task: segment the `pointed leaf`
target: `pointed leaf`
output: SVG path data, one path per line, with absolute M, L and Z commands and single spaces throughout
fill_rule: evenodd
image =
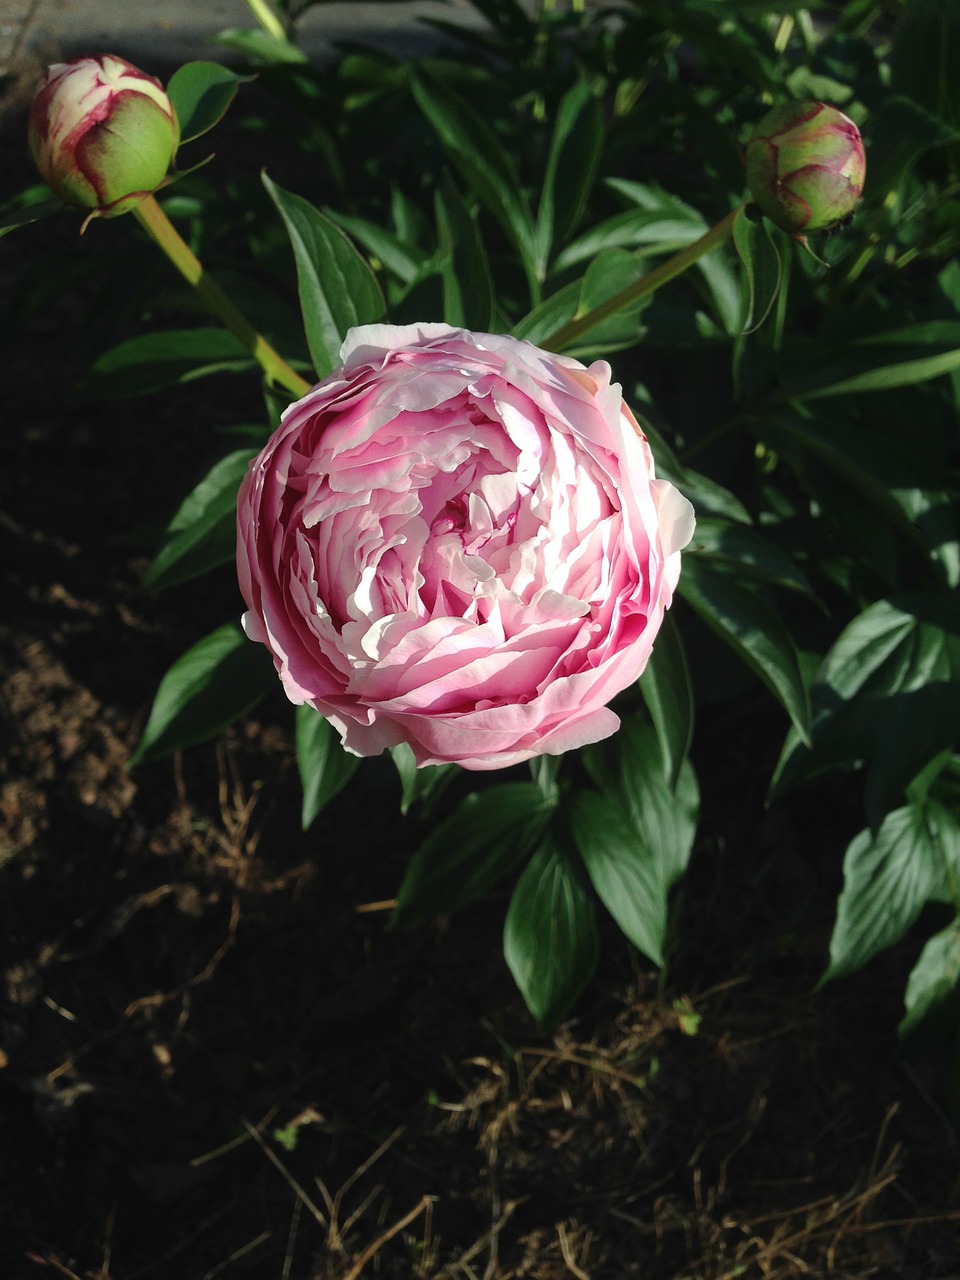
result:
M 225 114 L 234 98 L 241 83 L 250 82 L 254 77 L 240 75 L 216 63 L 208 61 L 193 61 L 179 68 L 170 79 L 166 90 L 175 108 L 180 127 L 180 144 L 191 141 L 213 128 Z
M 487 258 L 474 220 L 447 174 L 435 194 L 435 204 L 439 247 L 443 256 L 441 269 L 444 299 L 444 319 L 448 324 L 484 332 L 489 331 L 493 320 L 494 298 Z
M 128 339 L 99 357 L 78 385 L 78 394 L 90 401 L 139 395 L 220 372 L 241 372 L 256 368 L 256 362 L 229 331 L 214 328 L 183 330 L 165 330 Z
M 131 759 L 131 766 L 154 761 L 175 750 L 205 741 L 248 713 L 276 683 L 276 673 L 263 648 L 247 640 L 238 626 L 230 623 L 211 633 L 183 654 L 164 676 L 158 689 L 144 734 Z
M 692 740 L 694 719 L 693 692 L 685 653 L 679 631 L 673 619 L 669 615 L 664 618 L 649 660 L 640 680 L 640 689 L 657 732 L 667 781 L 671 791 L 675 789 Z
M 772 309 L 780 287 L 782 268 L 779 252 L 765 220 L 752 218 L 743 207 L 734 219 L 733 242 L 743 268 L 741 300 L 741 333 L 747 335 L 760 328 Z
M 342 231 L 307 201 L 279 187 L 264 173 L 261 179 L 283 218 L 295 256 L 305 333 L 316 372 L 322 379 L 336 366 L 342 341 L 348 329 L 358 325 L 376 323 L 385 317 L 385 304 L 378 284 L 369 266 Z
M 954 920 L 949 926 L 928 940 L 909 977 L 905 997 L 906 1012 L 898 1027 L 898 1035 L 905 1039 L 916 1030 L 928 1015 L 942 1006 L 957 989 L 960 982 L 960 921 Z
M 760 595 L 742 586 L 731 577 L 707 564 L 703 557 L 690 553 L 686 558 L 678 589 L 680 593 L 700 615 L 760 677 L 786 709 L 801 740 L 808 744 L 810 740 L 810 714 L 808 693 L 802 675 L 798 654 L 790 634 L 778 616 Z
M 539 274 L 544 275 L 552 244 L 565 240 L 579 221 L 594 181 L 603 145 L 603 120 L 600 105 L 587 83 L 581 80 L 563 96 L 557 111 L 537 218 L 536 232 L 539 256 Z
M 924 905 L 937 894 L 944 879 L 944 863 L 932 834 L 926 806 L 913 805 L 889 812 L 876 836 L 866 829 L 850 843 L 844 858 L 844 884 L 838 903 L 838 913 L 830 944 L 830 964 L 821 982 L 826 982 L 859 969 L 878 953 L 901 939 L 917 918 Z
M 359 767 L 360 759 L 346 752 L 341 745 L 340 736 L 330 723 L 312 707 L 304 704 L 296 708 L 296 755 L 303 796 L 301 820 L 303 830 L 307 830 L 325 805 L 344 789 Z
M 236 502 L 238 489 L 251 459 L 256 455 L 256 450 L 240 449 L 221 459 L 187 497 L 168 527 L 168 533 L 172 535 L 148 568 L 143 580 L 144 587 L 150 590 L 161 590 L 189 580 L 233 559 L 236 546 Z
M 598 946 L 594 908 L 566 851 L 549 837 L 545 839 L 520 878 L 510 902 L 506 918 L 503 943 L 505 959 L 532 1015 L 543 1026 L 552 1026 L 568 1012 L 589 981 L 597 964 Z
M 510 783 L 493 786 L 481 794 L 471 793 L 430 834 L 413 855 L 400 887 L 394 918 L 397 922 L 414 923 L 452 913 L 489 890 L 528 855 L 544 832 L 554 806 L 534 783 Z

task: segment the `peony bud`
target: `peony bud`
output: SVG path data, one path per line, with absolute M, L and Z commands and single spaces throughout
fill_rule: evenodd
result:
M 54 193 L 66 203 L 93 211 L 93 216 L 113 217 L 128 211 L 162 184 L 179 143 L 179 126 L 173 106 L 159 81 L 117 56 L 78 57 L 48 68 L 32 102 L 28 125 L 28 140 L 37 168 Z
M 746 173 L 751 196 L 764 214 L 781 229 L 796 234 L 832 227 L 852 213 L 862 193 L 865 175 L 865 154 L 859 131 L 853 122 L 836 108 L 812 101 L 784 103 L 768 112 L 757 126 L 746 147 Z

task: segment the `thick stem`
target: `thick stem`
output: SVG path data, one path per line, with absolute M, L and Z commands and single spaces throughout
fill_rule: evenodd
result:
M 133 211 L 136 218 L 181 274 L 195 289 L 207 308 L 231 331 L 241 344 L 260 364 L 268 380 L 285 388 L 295 397 L 303 396 L 312 386 L 296 373 L 260 333 L 256 330 L 205 270 L 163 211 L 153 195 L 143 199 Z
M 559 352 L 569 347 L 592 329 L 619 312 L 634 304 L 685 271 L 698 260 L 730 237 L 736 217 L 743 205 L 732 211 L 701 237 L 650 272 L 593 309 L 567 323 L 542 342 L 545 349 Z

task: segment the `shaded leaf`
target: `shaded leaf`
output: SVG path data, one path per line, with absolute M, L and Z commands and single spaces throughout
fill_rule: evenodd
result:
M 543 1026 L 552 1026 L 568 1012 L 592 976 L 599 956 L 594 907 L 567 852 L 549 837 L 544 840 L 520 878 L 510 902 L 505 923 L 503 944 L 505 959 L 532 1015 Z
M 175 108 L 180 127 L 180 144 L 191 141 L 213 128 L 225 114 L 236 94 L 240 84 L 251 81 L 253 77 L 240 75 L 216 63 L 208 61 L 194 61 L 181 66 L 171 77 L 166 90 Z
M 248 713 L 276 683 L 276 672 L 263 647 L 247 640 L 238 626 L 230 623 L 211 633 L 183 654 L 164 676 L 158 689 L 145 731 L 131 759 L 131 766 L 154 761 L 178 749 L 205 741 Z
M 548 823 L 553 807 L 534 783 L 506 783 L 467 796 L 448 817 L 438 824 L 414 853 L 400 886 L 394 920 L 411 924 L 453 912 L 487 891 L 530 854 Z
M 905 1038 L 912 1034 L 928 1016 L 942 1006 L 957 989 L 960 982 L 960 922 L 954 920 L 949 926 L 929 939 L 909 976 L 905 997 L 905 1013 L 898 1027 L 899 1037 Z
M 78 384 L 78 394 L 87 399 L 98 400 L 139 395 L 220 372 L 244 372 L 259 366 L 230 331 L 214 328 L 182 330 L 167 330 L 137 336 L 125 341 L 98 358 Z
M 302 703 L 296 710 L 296 755 L 303 796 L 301 817 L 302 829 L 307 830 L 327 803 L 343 790 L 355 773 L 360 764 L 360 759 L 344 750 L 341 744 L 340 735 L 324 717 L 312 707 Z
M 640 680 L 640 689 L 657 732 L 667 782 L 670 789 L 675 789 L 692 740 L 694 720 L 693 691 L 685 653 L 679 631 L 670 614 L 664 617 L 649 660 Z

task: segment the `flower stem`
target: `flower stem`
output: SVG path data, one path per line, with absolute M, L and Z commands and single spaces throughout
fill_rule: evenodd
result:
M 575 317 L 543 341 L 546 350 L 561 351 L 571 346 L 585 334 L 612 316 L 632 305 L 686 270 L 704 255 L 727 240 L 731 235 L 736 217 L 743 205 L 734 209 L 696 241 L 686 247 L 644 276 L 583 315 Z
M 245 317 L 206 271 L 165 214 L 153 195 L 148 195 L 132 211 L 148 234 L 167 256 L 184 278 L 192 285 L 207 308 L 231 331 L 241 344 L 260 364 L 269 382 L 282 386 L 295 397 L 303 396 L 312 385 L 298 375 Z
M 254 16 L 266 32 L 275 39 L 282 41 L 287 41 L 287 33 L 281 20 L 268 0 L 246 0 Z

